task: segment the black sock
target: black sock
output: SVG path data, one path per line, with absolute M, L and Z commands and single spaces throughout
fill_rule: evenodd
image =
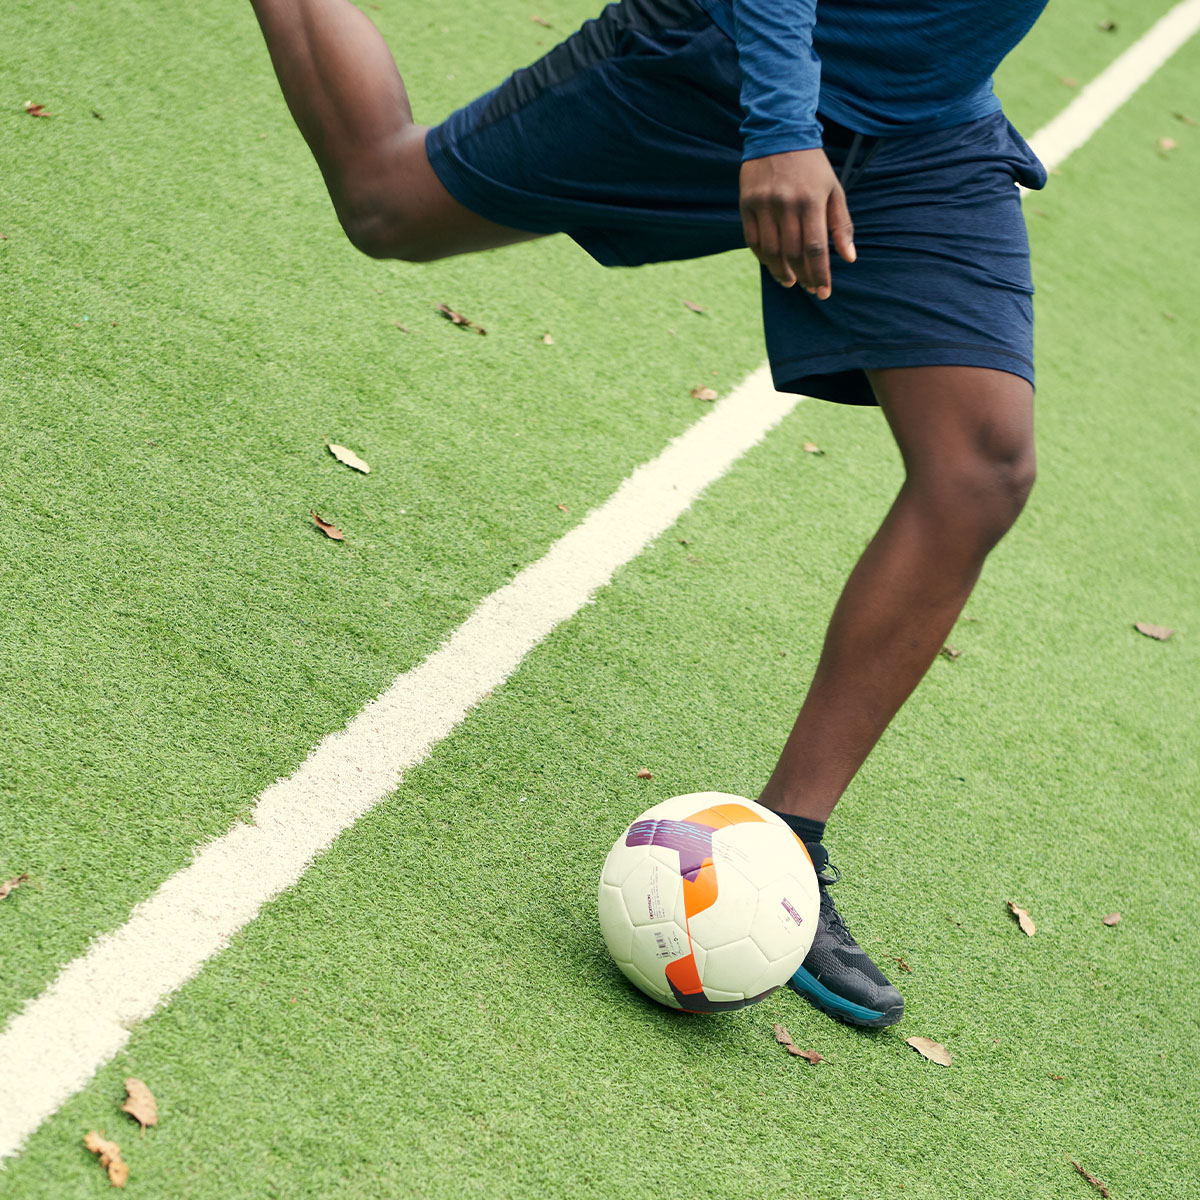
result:
M 787 813 L 777 813 L 789 827 L 806 845 L 813 844 L 821 844 L 827 823 Z
M 818 876 L 826 869 L 829 859 L 828 853 L 821 842 L 827 823 L 783 812 L 776 814 L 781 817 L 793 832 L 804 844 Z

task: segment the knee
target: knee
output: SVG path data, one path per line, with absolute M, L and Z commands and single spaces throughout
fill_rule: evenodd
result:
M 415 263 L 432 262 L 445 256 L 432 239 L 423 236 L 414 223 L 402 212 L 379 206 L 364 206 L 338 215 L 344 231 L 353 246 L 362 253 L 374 259 L 392 259 Z
M 991 447 L 976 454 L 967 462 L 959 465 L 952 503 L 975 527 L 983 547 L 988 550 L 999 541 L 1015 523 L 1025 506 L 1036 480 L 1036 456 L 1031 439 L 1004 448 Z
M 985 555 L 1013 526 L 1026 504 L 1036 479 L 1036 456 L 1031 438 L 1018 440 L 1006 446 L 982 445 L 950 462 L 943 463 L 933 476 L 918 485 L 935 508 L 939 522 L 955 530 Z

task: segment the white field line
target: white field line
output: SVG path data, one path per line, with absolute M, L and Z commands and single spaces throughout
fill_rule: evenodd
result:
M 370 703 L 346 728 L 325 738 L 293 775 L 270 786 L 259 796 L 250 820 L 198 849 L 191 864 L 173 875 L 114 932 L 100 936 L 10 1022 L 0 1038 L 0 1065 L 7 1101 L 0 1109 L 0 1161 L 16 1153 L 35 1129 L 124 1047 L 134 1027 L 187 981 L 274 897 L 298 881 L 315 857 L 399 784 L 404 771 L 423 760 L 556 626 L 572 617 L 613 574 L 676 520 L 694 499 L 791 412 L 798 398 L 776 393 L 763 366 L 652 461 L 636 469 L 607 502 L 553 545 L 544 556 L 486 599 L 437 651 Z M 1051 168 L 1081 145 L 1200 25 L 1200 0 L 1184 0 L 1116 61 L 1031 142 Z
M 1200 30 L 1200 0 L 1183 0 L 1163 16 L 1135 43 L 1081 90 L 1072 102 L 1030 140 L 1030 145 L 1048 168 L 1056 167 L 1081 146 L 1187 41 Z

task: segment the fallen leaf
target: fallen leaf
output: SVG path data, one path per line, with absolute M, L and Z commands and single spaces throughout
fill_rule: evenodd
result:
M 907 1044 L 928 1060 L 944 1066 L 950 1066 L 953 1059 L 946 1047 L 930 1039 L 922 1037 L 911 1037 L 905 1040 Z
M 943 646 L 939 652 L 940 655 L 950 660 L 954 660 L 961 656 L 961 651 L 948 643 Z
M 548 345 L 554 345 L 555 341 L 550 333 L 546 333 L 542 339 L 543 344 Z
M 370 466 L 354 452 L 339 444 L 327 443 L 328 449 L 338 461 L 364 474 L 370 473 Z
M 802 448 L 805 453 L 816 455 L 823 455 L 824 451 L 816 444 L 812 442 L 805 442 Z
M 127 1092 L 127 1099 L 121 1110 L 135 1119 L 140 1124 L 143 1137 L 147 1127 L 156 1125 L 158 1120 L 156 1099 L 145 1083 L 135 1077 L 129 1077 L 124 1081 Z
M 648 780 L 653 778 L 652 772 L 648 769 L 642 768 L 636 772 L 636 778 L 641 779 L 646 779 Z
M 439 303 L 436 308 L 440 313 L 454 324 L 461 327 L 471 329 L 482 335 L 486 335 L 486 330 L 473 322 L 460 313 L 452 309 L 447 305 Z
M 1079 1163 L 1072 1159 L 1071 1162 L 1074 1167 L 1091 1185 L 1097 1189 L 1102 1197 L 1106 1198 L 1110 1195 L 1109 1190 L 1101 1181 L 1082 1167 Z
M 1098 23 L 1098 30 L 1105 32 L 1116 32 L 1118 28 L 1118 24 L 1115 20 L 1109 19 Z
M 8 879 L 0 883 L 0 901 L 5 898 L 20 885 L 28 881 L 28 873 L 22 873 L 22 874 Z
M 103 114 L 94 108 L 90 110 L 92 116 L 96 119 L 103 120 Z
M 565 513 L 569 513 L 571 510 L 569 507 L 561 503 L 556 504 L 556 506 L 559 510 Z
M 1114 912 L 1102 917 L 1102 923 L 1106 926 L 1111 927 L 1117 925 L 1121 919 L 1121 914 L 1118 912 Z
M 332 540 L 345 540 L 345 535 L 343 531 L 325 520 L 314 511 L 310 510 L 310 514 L 315 524 L 326 536 Z
M 1074 88 L 1078 87 L 1078 80 L 1073 77 L 1060 77 L 1060 83 L 1064 86 L 1070 88 Z
M 1167 137 L 1160 137 L 1157 142 L 1157 147 L 1159 151 L 1165 154 L 1176 149 L 1178 144 L 1173 138 Z
M 1036 926 L 1029 914 L 1026 910 L 1018 906 L 1012 901 L 1008 901 L 1008 906 L 1011 912 L 1017 919 L 1021 929 L 1027 936 L 1032 937 L 1036 934 Z
M 46 111 L 43 105 L 30 101 L 25 101 L 24 106 L 25 112 L 34 117 L 49 117 L 53 115 Z
M 411 331 L 406 327 L 398 321 L 394 321 L 394 325 L 402 332 L 409 334 Z
M 811 1064 L 815 1064 L 823 1060 L 823 1056 L 813 1050 L 804 1050 L 790 1043 L 787 1047 L 787 1051 L 791 1055 L 803 1058 Z
M 715 401 L 718 397 L 718 393 L 713 389 L 709 387 L 698 387 L 692 389 L 690 394 L 695 399 L 707 401 Z
M 1058 1081 L 1063 1081 L 1065 1077 L 1060 1074 L 1050 1074 L 1048 1077 L 1053 1080 Z
M 129 1177 L 129 1167 L 120 1157 L 120 1148 L 117 1143 L 105 1140 L 100 1134 L 93 1130 L 88 1132 L 83 1139 L 86 1149 L 99 1156 L 100 1165 L 106 1169 L 111 1184 L 116 1187 L 124 1187 Z
M 912 969 L 911 967 L 902 956 L 888 956 L 895 961 L 902 970 L 908 973 L 912 973 Z
M 1173 634 L 1174 630 L 1167 627 L 1145 622 L 1136 622 L 1134 628 L 1139 632 L 1146 636 L 1156 640 L 1165 641 L 1169 639 Z
M 786 1046 L 791 1046 L 794 1044 L 790 1035 L 786 1028 L 779 1024 L 774 1024 L 774 1029 L 776 1041 L 780 1044 Z
M 1172 112 L 1173 117 L 1188 126 L 1196 126 L 1199 122 L 1194 118 L 1182 112 Z
M 684 299 L 683 304 L 691 311 L 695 313 L 703 313 L 706 311 L 704 307 L 689 300 Z
M 530 21 L 546 28 L 553 28 L 550 22 L 544 18 L 536 15 L 530 15 Z

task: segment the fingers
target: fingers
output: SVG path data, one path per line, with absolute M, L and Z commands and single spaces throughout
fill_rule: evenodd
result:
M 831 283 L 828 247 L 829 234 L 825 206 L 810 205 L 804 212 L 802 218 L 802 235 L 803 273 L 801 277 L 808 292 L 823 300 L 831 294 Z
M 855 261 L 852 224 L 843 191 L 823 151 L 819 149 L 784 153 L 742 163 L 740 205 L 746 243 L 780 286 L 802 285 L 809 293 L 824 300 L 832 291 L 830 244 L 846 262 Z

